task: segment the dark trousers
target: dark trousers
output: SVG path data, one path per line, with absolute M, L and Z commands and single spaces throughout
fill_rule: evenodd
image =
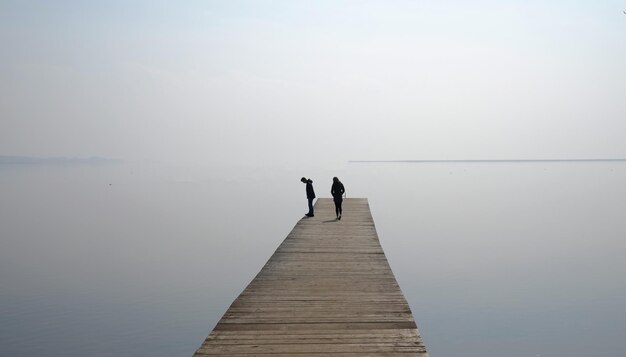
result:
M 308 198 L 308 206 L 309 210 L 308 214 L 311 215 L 315 214 L 314 213 L 313 202 L 314 199 L 312 198 Z
M 336 215 L 339 216 L 342 214 L 342 201 L 343 201 L 342 197 L 335 197 L 334 200 L 336 211 Z

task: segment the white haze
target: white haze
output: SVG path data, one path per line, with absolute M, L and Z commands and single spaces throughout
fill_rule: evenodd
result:
M 291 165 L 298 161 L 328 163 L 356 159 L 537 158 L 625 157 L 626 143 L 622 138 L 626 108 L 626 40 L 626 15 L 622 12 L 623 2 L 519 1 L 214 1 L 208 2 L 114 1 L 99 3 L 84 1 L 3 1 L 0 6 L 0 154 L 39 156 L 96 156 L 136 160 L 158 160 L 212 163 L 221 162 Z

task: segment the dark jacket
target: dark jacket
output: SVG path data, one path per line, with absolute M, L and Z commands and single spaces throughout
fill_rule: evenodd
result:
M 334 198 L 341 198 L 343 195 L 345 191 L 345 189 L 343 185 L 340 181 L 333 183 L 331 189 L 331 193 Z
M 310 179 L 308 179 L 306 183 L 306 189 L 307 199 L 313 199 L 316 197 L 315 194 L 312 184 L 313 181 Z

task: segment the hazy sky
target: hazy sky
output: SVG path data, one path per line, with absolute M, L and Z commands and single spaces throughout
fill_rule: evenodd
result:
M 210 162 L 262 162 L 288 164 L 297 160 L 406 159 L 626 157 L 626 18 L 624 1 L 308 1 L 0 1 L 0 155 L 65 156 L 99 156 L 129 159 Z

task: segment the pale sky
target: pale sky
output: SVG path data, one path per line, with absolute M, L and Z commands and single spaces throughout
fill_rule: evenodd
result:
M 0 155 L 59 156 L 97 156 L 134 160 L 289 164 L 298 161 L 338 161 L 364 159 L 626 158 L 626 3 L 622 1 L 293 1 L 0 1 Z

